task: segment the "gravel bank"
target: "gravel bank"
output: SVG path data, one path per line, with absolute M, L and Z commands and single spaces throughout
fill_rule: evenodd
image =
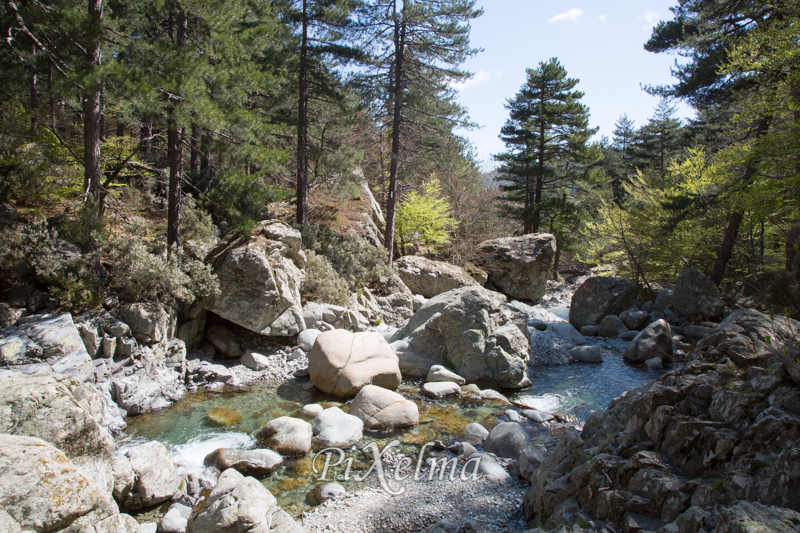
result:
M 347 495 L 341 499 L 328 501 L 309 513 L 304 514 L 303 523 L 309 533 L 415 533 L 426 530 L 430 525 L 445 519 L 459 524 L 470 523 L 477 533 L 517 533 L 525 530 L 521 509 L 522 503 L 529 486 L 523 482 L 513 481 L 505 484 L 489 481 L 448 481 L 416 482 L 409 480 L 404 486 L 407 490 L 401 495 L 393 496 L 379 488 L 368 487 Z

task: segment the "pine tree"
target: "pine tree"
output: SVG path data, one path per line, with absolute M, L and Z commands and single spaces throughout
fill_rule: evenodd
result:
M 680 120 L 675 118 L 676 108 L 670 105 L 667 99 L 663 98 L 655 109 L 654 114 L 648 121 L 635 135 L 635 143 L 632 150 L 635 157 L 637 166 L 641 167 L 648 166 L 654 169 L 663 182 L 666 176 L 668 166 L 673 158 L 679 153 L 683 146 L 682 131 L 682 125 Z
M 311 151 L 309 132 L 310 113 L 309 106 L 312 99 L 322 99 L 336 90 L 337 78 L 329 69 L 330 62 L 355 58 L 361 54 L 353 47 L 346 46 L 347 39 L 353 35 L 348 28 L 353 24 L 349 16 L 356 6 L 353 0 L 290 0 L 282 7 L 283 15 L 288 23 L 296 27 L 298 41 L 297 92 L 296 191 L 297 202 L 296 223 L 303 225 L 308 223 L 309 170 Z
M 589 109 L 579 102 L 584 93 L 574 90 L 579 80 L 567 77 L 567 72 L 555 57 L 541 64 L 535 69 L 527 69 L 527 80 L 515 97 L 506 104 L 510 115 L 499 135 L 509 150 L 494 157 L 503 164 L 500 168 L 504 185 L 504 199 L 508 207 L 509 214 L 522 221 L 524 234 L 539 232 L 546 190 L 564 182 L 573 167 L 586 162 L 589 138 L 598 130 L 589 128 Z
M 369 75 L 361 77 L 361 84 L 365 94 L 376 106 L 376 112 L 386 117 L 386 130 L 392 135 L 389 159 L 386 229 L 384 240 L 392 265 L 398 181 L 403 175 L 411 172 L 413 168 L 404 168 L 412 137 L 418 137 L 417 144 L 432 141 L 425 149 L 436 151 L 437 138 L 450 138 L 453 127 L 466 124 L 466 113 L 455 102 L 450 84 L 468 78 L 469 74 L 457 67 L 478 50 L 469 47 L 469 21 L 483 13 L 475 7 L 475 0 L 444 0 L 433 2 L 414 0 L 373 0 L 366 3 L 360 15 L 365 42 L 371 43 L 372 58 Z M 426 137 L 421 143 L 419 137 Z

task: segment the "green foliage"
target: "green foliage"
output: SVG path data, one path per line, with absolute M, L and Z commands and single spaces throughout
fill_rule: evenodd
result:
M 328 227 L 313 225 L 307 225 L 299 228 L 303 238 L 303 247 L 325 257 L 330 263 L 335 272 L 346 282 L 349 290 L 354 291 L 364 285 L 377 282 L 381 276 L 388 276 L 394 273 L 387 265 L 387 252 L 382 248 L 377 248 L 350 229 L 344 236 L 335 235 Z
M 31 122 L 36 117 L 25 110 L 19 105 L 13 103 L 0 107 L 3 119 L 0 123 L 0 202 L 29 207 L 49 207 L 58 199 L 80 191 L 81 187 L 81 169 L 75 159 L 54 134 L 43 128 L 32 130 Z
M 218 283 L 209 266 L 198 260 L 187 256 L 179 247 L 167 250 L 165 246 L 158 244 L 149 246 L 141 233 L 143 226 L 139 220 L 126 227 L 126 234 L 112 238 L 109 243 L 108 255 L 113 267 L 110 284 L 112 288 L 123 292 L 128 299 L 135 302 L 147 301 L 158 302 L 168 306 L 178 301 L 189 303 L 216 295 L 219 290 Z
M 350 293 L 347 284 L 333 268 L 329 260 L 324 255 L 318 255 L 310 249 L 307 253 L 306 276 L 300 291 L 304 301 L 316 301 L 343 306 L 347 305 Z
M 0 278 L 7 284 L 32 284 L 35 279 L 47 284 L 52 304 L 73 312 L 77 312 L 90 308 L 98 307 L 102 303 L 104 294 L 102 282 L 83 257 L 70 251 L 64 241 L 59 240 L 57 231 L 47 226 L 44 222 L 19 225 L 0 234 Z
M 238 228 L 246 230 L 251 229 L 260 221 L 268 218 L 268 208 L 271 203 L 284 200 L 290 196 L 291 192 L 283 189 L 276 185 L 269 184 L 262 178 L 247 175 L 241 172 L 231 172 L 224 175 L 213 187 L 209 193 L 207 202 L 210 210 L 217 218 L 225 220 L 234 228 Z
M 448 244 L 451 240 L 451 233 L 459 224 L 451 217 L 451 209 L 446 199 L 442 197 L 441 185 L 438 179 L 433 179 L 423 186 L 422 192 L 411 191 L 399 205 L 397 211 L 397 235 L 402 251 L 406 244 L 424 244 L 430 252 L 443 245 Z
M 182 228 L 182 236 L 185 241 L 194 241 L 203 244 L 213 244 L 216 240 L 219 232 L 213 223 L 212 216 L 200 207 L 191 195 L 187 195 L 182 200 L 181 220 Z

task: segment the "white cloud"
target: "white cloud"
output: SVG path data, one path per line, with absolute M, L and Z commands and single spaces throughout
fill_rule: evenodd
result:
M 600 15 L 598 18 L 599 21 L 606 21 L 606 16 L 604 15 Z
M 566 21 L 579 22 L 580 17 L 584 14 L 583 9 L 572 8 L 565 12 L 557 14 L 548 20 L 548 24 L 555 22 Z
M 641 20 L 645 21 L 644 29 L 649 30 L 659 21 L 659 14 L 660 13 L 648 10 L 643 16 L 636 17 L 636 20 Z
M 491 77 L 490 73 L 484 70 L 480 70 L 469 79 L 463 81 L 457 82 L 451 82 L 450 87 L 457 90 L 463 90 L 469 87 L 482 83 L 489 81 Z

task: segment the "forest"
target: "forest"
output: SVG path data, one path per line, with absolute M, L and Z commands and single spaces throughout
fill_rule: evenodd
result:
M 108 287 L 133 300 L 190 301 L 215 291 L 215 278 L 203 260 L 222 234 L 248 232 L 258 221 L 276 217 L 295 224 L 318 255 L 310 257 L 304 297 L 333 301 L 375 279 L 410 249 L 465 267 L 475 260 L 477 243 L 498 237 L 543 232 L 555 234 L 559 247 L 553 276 L 566 269 L 612 268 L 652 291 L 690 265 L 704 271 L 721 287 L 769 281 L 783 306 L 797 305 L 800 270 L 800 79 L 799 6 L 793 1 L 680 0 L 643 46 L 652 53 L 677 55 L 673 85 L 645 88 L 662 99 L 645 125 L 620 117 L 611 138 L 598 138 L 578 82 L 555 57 L 528 68 L 526 82 L 507 103 L 508 119 L 499 134 L 507 149 L 496 156 L 497 169 L 484 173 L 472 147 L 460 132 L 475 126 L 456 100 L 455 83 L 470 78 L 463 61 L 480 52 L 469 44 L 470 22 L 482 14 L 474 0 L 126 0 L 20 0 L 6 3 L 2 18 L 5 39 L 0 52 L 4 81 L 0 87 L 0 198 L 2 223 L 0 274 L 9 288 L 29 272 L 46 281 L 58 305 L 75 310 L 100 305 Z M 331 220 L 329 210 L 359 198 L 359 174 L 359 168 L 385 215 L 384 251 L 367 245 Z M 697 118 L 683 122 L 674 115 L 676 101 L 689 102 Z M 80 248 L 80 254 L 56 253 L 64 240 Z

